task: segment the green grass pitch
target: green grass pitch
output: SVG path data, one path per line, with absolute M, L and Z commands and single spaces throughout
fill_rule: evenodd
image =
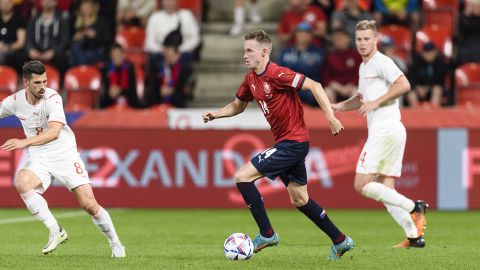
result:
M 357 245 L 354 251 L 347 253 L 341 261 L 331 262 L 326 260 L 331 243 L 327 237 L 299 212 L 294 210 L 269 210 L 269 215 L 274 227 L 281 237 L 279 246 L 265 249 L 246 261 L 228 261 L 223 254 L 223 242 L 228 235 L 234 232 L 243 232 L 253 237 L 257 230 L 248 210 L 195 210 L 109 209 L 120 237 L 127 249 L 127 259 L 110 259 L 110 250 L 104 237 L 95 227 L 87 215 L 76 209 L 53 209 L 54 214 L 69 234 L 69 240 L 50 255 L 43 255 L 40 250 L 47 240 L 47 231 L 40 222 L 31 220 L 31 216 L 26 209 L 1 209 L 0 214 L 0 269 L 214 269 L 480 269 L 480 212 L 429 212 L 427 216 L 426 249 L 392 249 L 391 246 L 403 240 L 403 232 L 385 210 L 329 210 L 329 215 L 338 226 L 355 240 Z

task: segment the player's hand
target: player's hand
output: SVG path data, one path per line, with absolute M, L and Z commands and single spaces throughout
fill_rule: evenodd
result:
M 27 144 L 25 140 L 17 139 L 9 139 L 1 146 L 0 147 L 0 148 L 4 150 L 9 151 L 17 149 L 21 149 L 27 146 Z
M 370 101 L 364 102 L 362 106 L 360 107 L 359 112 L 360 116 L 366 116 L 366 114 L 377 109 L 380 105 L 377 101 L 373 100 L 375 101 Z
M 336 103 L 338 104 L 331 104 L 331 109 L 332 107 L 333 112 L 337 112 L 340 111 L 342 106 L 340 106 L 340 103 Z
M 339 134 L 344 128 L 340 121 L 337 118 L 333 117 L 332 118 L 328 120 L 329 126 L 333 135 L 335 136 Z
M 206 123 L 210 121 L 212 121 L 217 118 L 216 117 L 214 113 L 209 111 L 208 112 L 204 112 L 203 115 L 203 122 Z

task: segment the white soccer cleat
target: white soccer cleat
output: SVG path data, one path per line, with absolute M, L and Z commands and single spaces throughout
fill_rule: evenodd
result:
M 125 247 L 119 242 L 111 244 L 112 253 L 111 257 L 117 258 L 126 257 Z
M 59 228 L 61 229 L 57 232 L 53 234 L 50 234 L 49 237 L 48 243 L 46 244 L 42 251 L 45 255 L 49 253 L 54 251 L 57 247 L 59 245 L 63 243 L 68 239 L 68 235 L 66 231 L 62 228 Z

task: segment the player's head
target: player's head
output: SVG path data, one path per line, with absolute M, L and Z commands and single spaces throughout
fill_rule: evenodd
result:
M 256 30 L 245 34 L 244 39 L 245 39 L 244 46 L 244 59 L 246 64 L 249 69 L 257 69 L 261 64 L 265 64 L 268 62 L 269 58 L 272 48 L 272 44 L 271 40 L 266 32 L 262 30 Z
M 25 90 L 36 98 L 38 99 L 42 98 L 45 92 L 46 85 L 47 81 L 46 69 L 43 63 L 36 60 L 26 62 L 23 66 L 23 81 L 25 85 Z
M 367 57 L 373 55 L 377 51 L 377 47 L 378 39 L 376 22 L 372 20 L 363 20 L 358 22 L 356 26 L 355 37 L 355 41 L 357 49 L 359 53 L 362 57 Z

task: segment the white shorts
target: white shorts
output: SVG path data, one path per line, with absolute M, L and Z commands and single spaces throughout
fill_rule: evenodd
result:
M 379 174 L 394 177 L 401 177 L 402 163 L 406 141 L 406 131 L 400 131 L 389 135 L 381 136 L 369 136 L 363 148 L 358 161 L 356 169 L 356 173 L 363 174 Z
M 29 158 L 23 168 L 33 171 L 41 181 L 41 186 L 34 190 L 41 194 L 46 191 L 51 184 L 54 178 L 57 180 L 70 190 L 84 184 L 89 184 L 91 183 L 83 162 L 79 156 L 73 156 L 54 160 L 47 158 Z

